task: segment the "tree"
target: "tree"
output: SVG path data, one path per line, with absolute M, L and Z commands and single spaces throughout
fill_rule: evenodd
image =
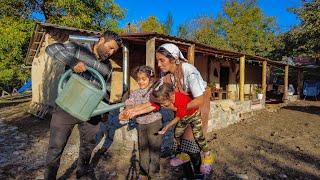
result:
M 188 29 L 186 25 L 184 24 L 183 24 L 179 26 L 178 29 L 177 33 L 177 37 L 185 39 L 189 39 L 187 38 L 188 36 Z
M 121 31 L 121 33 L 135 33 L 139 32 L 139 25 L 135 23 L 128 23 Z
M 191 33 L 190 38 L 193 40 L 219 48 L 232 50 L 253 55 L 268 56 L 275 47 L 277 41 L 275 34 L 276 26 L 273 17 L 268 17 L 264 16 L 261 9 L 257 5 L 256 0 L 242 0 L 244 1 L 228 0 L 223 7 L 223 12 L 219 14 L 217 18 L 214 18 L 206 16 L 201 16 L 189 22 L 187 26 L 187 32 Z
M 1 3 L 0 10 L 0 17 L 8 17 L 6 16 L 14 17 L 18 17 L 24 19 L 28 19 L 30 15 L 34 9 L 34 7 L 30 1 L 22 0 L 0 0 L 0 5 Z
M 140 32 L 156 32 L 162 34 L 166 33 L 165 32 L 165 30 L 164 25 L 159 22 L 155 16 L 151 16 L 147 18 L 147 19 L 140 22 Z
M 112 0 L 101 0 L 99 1 L 93 0 L 37 0 L 0 0 L 2 5 L 0 9 L 1 14 L 5 16 L 12 16 L 19 17 L 25 19 L 30 18 L 32 13 L 38 13 L 43 15 L 45 22 L 68 26 L 87 29 L 98 30 L 108 29 L 115 30 L 119 30 L 118 27 L 117 20 L 124 18 L 124 10 L 120 7 Z
M 274 33 L 276 27 L 275 22 L 273 17 L 265 17 L 262 12 L 262 11 L 257 5 L 256 0 L 247 0 L 241 3 L 235 1 L 227 2 L 224 7 L 224 14 L 220 15 L 217 20 L 221 24 L 221 28 L 227 37 L 229 45 L 232 49 L 245 53 L 258 55 L 263 56 L 267 56 L 274 49 L 275 45 L 276 37 Z
M 231 49 L 228 45 L 226 38 L 223 34 L 219 33 L 219 24 L 213 18 L 205 16 L 203 16 L 196 19 L 192 22 L 192 26 L 193 25 L 195 30 L 192 32 L 192 36 L 193 40 L 216 47 L 222 49 Z
M 21 68 L 28 46 L 27 47 L 31 35 L 34 24 L 31 20 L 21 20 L 17 18 L 11 17 L 2 17 L 0 20 L 0 25 L 2 29 L 0 32 L 0 87 L 6 89 L 4 90 L 10 91 L 14 88 L 18 86 L 27 79 L 30 75 L 29 69 L 25 69 Z
M 35 13 L 42 14 L 44 17 L 43 21 L 56 24 L 92 30 L 100 30 L 108 29 L 116 31 L 120 31 L 118 24 L 118 20 L 124 17 L 124 10 L 117 5 L 113 0 L 41 0 L 0 0 L 0 24 L 1 28 L 0 35 L 0 88 L 4 87 L 8 90 L 18 86 L 28 77 L 30 77 L 30 72 L 25 69 L 22 69 L 21 66 L 25 57 L 28 44 L 34 25 L 32 18 L 32 14 Z
M 291 9 L 291 11 L 298 15 L 301 23 L 297 26 L 292 28 L 289 32 L 285 33 L 280 36 L 282 44 L 280 50 L 276 52 L 278 56 L 294 56 L 303 55 L 318 58 L 320 58 L 320 43 L 319 45 L 320 37 L 320 1 L 316 0 L 303 0 L 303 6 L 299 8 Z
M 164 26 L 165 34 L 170 35 L 172 34 L 173 21 L 173 17 L 171 13 L 169 12 L 167 16 L 167 18 L 164 24 Z

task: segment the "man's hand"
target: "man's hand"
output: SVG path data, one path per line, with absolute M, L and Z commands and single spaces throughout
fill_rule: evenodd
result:
M 80 62 L 76 64 L 73 68 L 73 69 L 76 73 L 80 73 L 86 71 L 86 67 L 84 63 L 82 62 Z

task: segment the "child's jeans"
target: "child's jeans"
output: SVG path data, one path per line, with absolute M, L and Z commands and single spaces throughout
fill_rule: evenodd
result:
M 125 125 L 123 125 L 119 123 L 119 110 L 112 110 L 114 111 L 110 111 L 108 115 L 108 120 L 105 122 L 100 122 L 100 126 L 99 131 L 96 135 L 96 143 L 98 144 L 105 134 L 106 137 L 102 147 L 106 149 L 110 149 L 109 148 L 113 142 L 115 131 Z
M 161 157 L 168 157 L 174 154 L 173 149 L 173 144 L 174 144 L 173 140 L 174 132 L 174 128 L 170 128 L 163 137 L 162 139 L 161 152 Z M 171 110 L 167 108 L 161 108 L 159 112 L 161 113 L 162 117 L 162 125 L 164 126 L 168 124 L 174 117 L 174 112 Z

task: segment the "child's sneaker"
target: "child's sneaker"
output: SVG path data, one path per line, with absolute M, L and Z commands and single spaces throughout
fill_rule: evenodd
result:
M 180 153 L 178 154 L 173 158 L 170 160 L 170 165 L 175 167 L 185 163 L 191 160 L 190 159 L 190 158 L 188 154 L 184 153 Z
M 210 174 L 213 168 L 212 165 L 215 159 L 214 155 L 211 152 L 210 154 L 202 157 L 202 163 L 200 168 L 200 172 L 204 174 Z

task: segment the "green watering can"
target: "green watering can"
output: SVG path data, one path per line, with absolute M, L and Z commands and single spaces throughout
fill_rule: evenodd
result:
M 91 67 L 87 67 L 87 70 L 95 76 L 99 81 L 101 85 L 101 89 L 94 85 L 89 81 L 77 74 L 72 72 L 71 68 L 63 74 L 59 82 L 58 87 L 58 97 L 55 102 L 60 107 L 66 112 L 80 120 L 84 121 L 88 121 L 91 117 L 99 115 L 110 111 L 119 108 L 124 107 L 124 102 L 110 105 L 102 101 L 105 95 L 107 89 L 106 84 L 104 79 L 100 73 Z M 70 79 L 65 83 L 64 83 L 68 78 Z

